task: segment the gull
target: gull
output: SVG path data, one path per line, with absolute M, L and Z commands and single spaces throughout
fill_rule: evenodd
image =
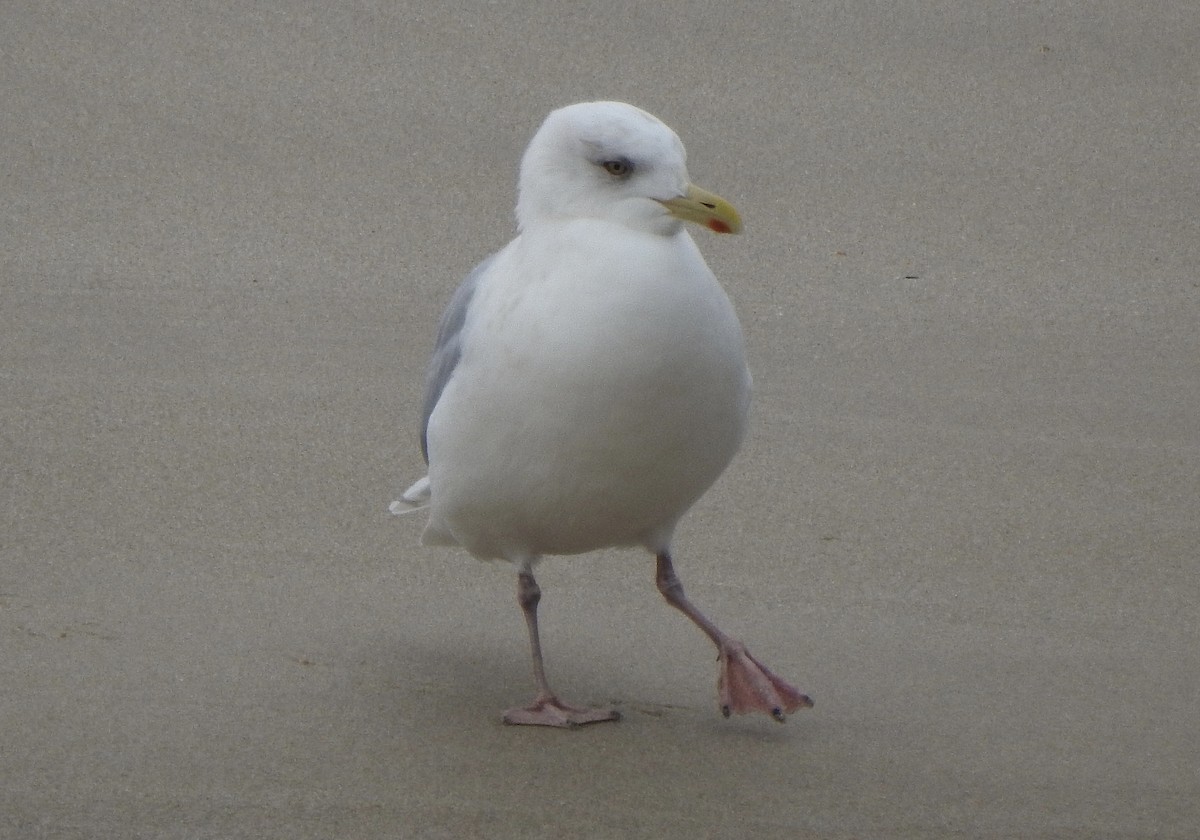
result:
M 689 183 L 684 145 L 666 124 L 639 108 L 621 102 L 586 102 L 555 110 L 546 118 L 523 154 L 519 174 L 516 239 L 478 264 L 455 292 L 440 321 L 428 370 L 420 440 L 428 471 L 391 506 L 393 514 L 428 509 L 422 544 L 459 546 L 481 560 L 507 560 L 517 568 L 517 596 L 528 630 L 536 692 L 533 703 L 503 713 L 505 723 L 569 727 L 619 718 L 617 710 L 569 705 L 552 691 L 545 673 L 537 616 L 541 592 L 532 571 L 546 555 L 572 555 L 612 547 L 643 547 L 656 557 L 656 585 L 667 602 L 692 620 L 718 647 L 718 699 L 723 715 L 761 711 L 779 720 L 813 701 L 753 657 L 742 644 L 724 633 L 688 600 L 673 566 L 670 543 L 679 520 L 725 470 L 745 434 L 751 389 L 741 329 L 732 304 L 683 225 L 692 221 L 719 233 L 739 233 L 742 221 L 730 203 Z

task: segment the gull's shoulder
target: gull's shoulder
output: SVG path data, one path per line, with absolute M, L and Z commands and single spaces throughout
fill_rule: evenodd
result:
M 463 330 L 470 307 L 480 283 L 502 252 L 498 251 L 485 258 L 472 269 L 458 286 L 440 319 L 436 334 L 435 345 L 428 364 L 422 415 L 420 441 L 423 456 L 428 464 L 427 430 L 429 419 L 447 383 L 453 374 L 461 356 Z

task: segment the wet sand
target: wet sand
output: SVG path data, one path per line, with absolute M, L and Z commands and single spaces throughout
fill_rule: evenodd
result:
M 0 836 L 7 838 L 739 837 L 776 838 L 1194 838 L 1199 828 L 1200 273 L 1198 15 L 1191 3 L 1025 6 L 918 1 L 872 15 L 791 2 L 673 12 L 658 6 L 278 4 L 235 11 L 221 4 L 10 3 L 0 14 L 3 279 L 0 285 L 0 467 L 4 496 L 0 533 Z M 530 695 L 527 651 L 512 569 L 417 545 L 421 518 L 389 518 L 385 505 L 423 469 L 415 438 L 423 367 L 437 316 L 464 272 L 511 236 L 516 162 L 537 124 L 552 107 L 593 97 L 627 99 L 661 116 L 688 144 L 692 178 L 734 201 L 747 223 L 743 237 L 695 236 L 743 317 L 757 387 L 752 434 L 741 456 L 679 529 L 677 567 L 692 599 L 817 702 L 787 722 L 719 716 L 711 645 L 655 592 L 652 559 L 633 551 L 548 561 L 539 568 L 550 678 L 568 699 L 618 704 L 623 721 L 569 732 L 503 727 L 498 712 Z

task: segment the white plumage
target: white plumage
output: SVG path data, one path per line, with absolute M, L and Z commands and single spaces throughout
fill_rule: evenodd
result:
M 405 503 L 428 502 L 429 518 L 423 543 L 461 546 L 480 559 L 509 559 L 519 570 L 519 597 L 529 623 L 539 694 L 533 706 L 506 714 L 508 722 L 566 725 L 615 718 L 615 712 L 571 708 L 553 696 L 542 673 L 532 566 L 543 556 L 580 553 L 611 546 L 641 545 L 658 557 L 660 589 L 668 576 L 679 593 L 663 595 L 698 622 L 670 568 L 669 545 L 678 520 L 723 471 L 737 450 L 745 430 L 750 391 L 742 334 L 732 305 L 682 224 L 693 220 L 721 232 L 737 232 L 741 223 L 730 204 L 689 184 L 683 145 L 670 129 L 650 114 L 621 102 L 575 104 L 549 115 L 522 158 L 518 206 L 519 236 L 471 272 L 443 317 L 428 379 L 423 436 L 429 474 L 405 491 Z M 779 716 L 808 700 L 788 685 L 793 694 L 750 704 Z M 750 710 L 736 698 L 722 697 L 725 712 Z M 701 624 L 718 645 L 741 646 Z

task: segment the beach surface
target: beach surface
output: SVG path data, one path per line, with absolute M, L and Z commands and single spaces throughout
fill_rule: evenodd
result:
M 1200 16 L 1194 3 L 967 4 L 922 0 L 858 10 L 823 3 L 693 4 L 141 3 L 6 3 L 1 11 L 0 242 L 0 838 L 202 838 L 1195 838 L 1200 830 L 1200 75 Z M 568 731 L 503 726 L 500 710 L 529 699 L 532 683 L 513 569 L 418 544 L 423 517 L 389 517 L 386 505 L 424 469 L 416 442 L 424 369 L 438 315 L 465 272 L 512 236 L 517 159 L 551 109 L 588 99 L 624 99 L 659 115 L 687 143 L 692 180 L 729 198 L 746 220 L 742 237 L 692 233 L 740 311 L 756 381 L 751 434 L 736 461 L 678 529 L 676 566 L 692 600 L 817 703 L 786 722 L 719 715 L 712 645 L 656 592 L 652 558 L 632 550 L 546 560 L 539 568 L 547 669 L 565 698 L 620 707 L 623 721 Z

